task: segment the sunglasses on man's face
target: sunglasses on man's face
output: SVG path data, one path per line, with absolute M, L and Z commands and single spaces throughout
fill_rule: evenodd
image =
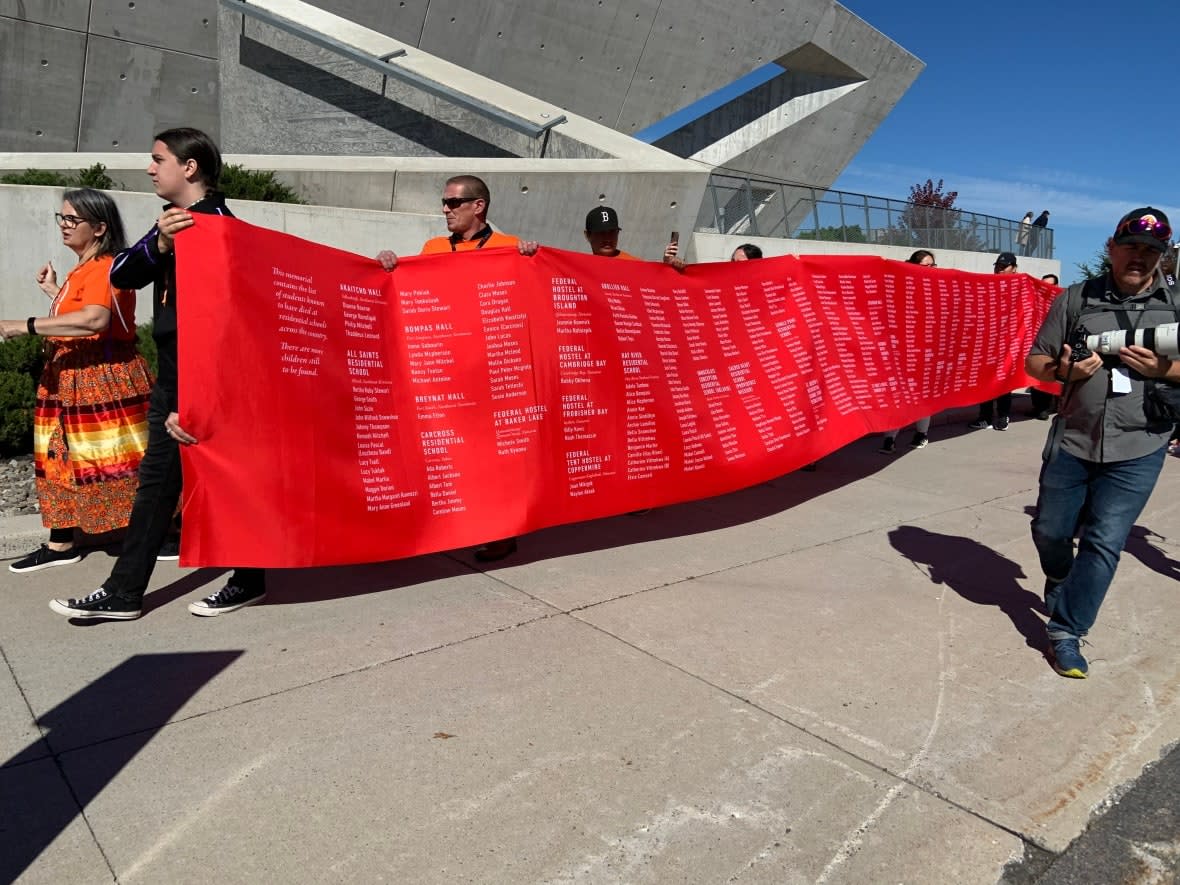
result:
M 1153 215 L 1145 215 L 1129 219 L 1120 224 L 1115 234 L 1116 238 L 1123 235 L 1140 234 L 1146 234 L 1166 244 L 1170 240 L 1172 233 L 1170 226 Z
M 469 197 L 459 197 L 443 198 L 441 202 L 443 206 L 449 209 L 454 210 L 466 203 L 474 201 L 480 198 L 468 196 Z

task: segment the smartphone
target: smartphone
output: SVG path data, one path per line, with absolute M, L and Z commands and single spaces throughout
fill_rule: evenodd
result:
M 670 243 L 678 245 L 679 239 L 679 231 L 672 231 L 670 237 Z

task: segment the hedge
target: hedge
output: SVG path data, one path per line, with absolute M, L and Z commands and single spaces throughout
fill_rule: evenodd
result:
M 222 170 L 219 188 L 226 198 L 257 201 L 299 204 L 305 203 L 296 190 L 280 182 L 273 171 L 247 169 L 237 164 L 226 164 Z M 67 188 L 87 187 L 102 190 L 113 190 L 122 189 L 107 173 L 104 164 L 97 163 L 72 175 L 57 171 L 33 169 L 0 175 L 0 183 L 36 186 L 47 186 Z
M 16 372 L 0 370 L 0 455 L 26 454 L 32 450 L 32 434 L 33 412 L 35 401 L 35 382 L 28 374 Z
M 32 422 L 37 383 L 43 367 L 43 339 L 35 336 L 23 336 L 0 342 L 0 457 L 32 452 Z M 151 323 L 137 327 L 138 347 L 155 375 L 157 369 L 157 354 L 154 340 L 151 336 Z
M 105 165 L 97 163 L 70 175 L 55 171 L 27 169 L 23 172 L 6 174 L 0 177 L 0 183 L 9 184 L 62 187 L 68 189 L 84 187 L 102 190 L 113 190 L 120 189 L 116 182 L 107 174 Z

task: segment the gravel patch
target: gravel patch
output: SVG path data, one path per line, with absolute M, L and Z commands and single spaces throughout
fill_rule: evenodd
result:
M 36 514 L 40 512 L 34 481 L 33 455 L 29 454 L 0 460 L 0 517 L 6 517 Z

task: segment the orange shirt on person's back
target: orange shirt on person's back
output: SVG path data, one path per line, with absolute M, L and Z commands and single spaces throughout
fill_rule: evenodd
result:
M 109 276 L 114 255 L 106 255 L 86 261 L 71 270 L 53 302 L 50 315 L 57 316 L 78 311 L 89 305 L 98 305 L 111 311 L 110 325 L 106 331 L 89 336 L 54 339 L 74 341 L 100 338 L 108 334 L 116 340 L 128 341 L 136 339 L 135 317 L 136 292 L 126 289 L 115 289 L 110 285 Z
M 442 236 L 430 239 L 424 245 L 420 254 L 433 254 L 449 252 L 463 252 L 474 251 L 482 248 L 513 247 L 518 246 L 519 238 L 486 228 L 468 241 L 446 236 Z

